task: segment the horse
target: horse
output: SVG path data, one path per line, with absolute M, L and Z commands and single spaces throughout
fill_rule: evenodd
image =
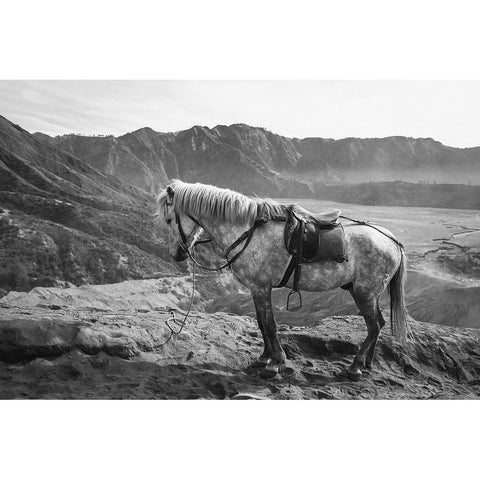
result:
M 284 245 L 284 235 L 285 223 L 277 220 L 285 217 L 287 207 L 270 199 L 252 198 L 232 190 L 199 183 L 186 183 L 180 180 L 173 180 L 157 196 L 158 216 L 163 217 L 168 229 L 169 254 L 178 263 L 190 257 L 195 260 L 191 252 L 203 231 L 210 237 L 214 251 L 227 260 L 219 269 L 228 267 L 239 282 L 250 291 L 254 302 L 258 326 L 263 338 L 264 348 L 262 354 L 248 367 L 260 369 L 261 378 L 272 378 L 285 368 L 286 356 L 279 341 L 272 306 L 271 293 L 273 288 L 280 283 L 290 256 Z M 302 290 L 313 292 L 322 292 L 340 287 L 349 291 L 366 322 L 367 335 L 346 372 L 349 378 L 357 381 L 361 379 L 363 371 L 371 369 L 378 337 L 385 324 L 379 305 L 379 297 L 389 286 L 392 334 L 397 342 L 405 343 L 409 335 L 408 314 L 405 306 L 404 293 L 406 259 L 403 247 L 386 228 L 355 221 L 343 224 L 347 261 L 340 263 L 330 260 L 304 264 L 298 286 Z M 293 287 L 291 278 L 285 286 Z

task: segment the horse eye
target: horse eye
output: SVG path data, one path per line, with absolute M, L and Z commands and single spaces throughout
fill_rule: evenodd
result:
M 167 219 L 166 222 L 169 226 L 170 225 L 172 220 L 171 219 Z

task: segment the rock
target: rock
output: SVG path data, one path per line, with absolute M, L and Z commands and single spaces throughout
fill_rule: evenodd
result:
M 382 331 L 372 372 L 366 372 L 356 383 L 341 374 L 351 363 L 366 334 L 362 319 L 350 316 L 348 323 L 342 315 L 327 319 L 315 327 L 291 327 L 284 324 L 280 330 L 280 339 L 289 357 L 283 371 L 273 379 L 262 379 L 258 373 L 246 375 L 245 367 L 262 352 L 261 344 L 252 342 L 251 330 L 256 321 L 250 317 L 221 313 L 210 314 L 194 311 L 181 334 L 167 342 L 170 332 L 164 321 L 170 318 L 170 312 L 149 309 L 140 314 L 136 305 L 120 309 L 112 302 L 112 309 L 86 308 L 81 297 L 74 297 L 70 304 L 58 309 L 45 308 L 27 303 L 25 295 L 18 295 L 19 306 L 14 305 L 13 295 L 0 311 L 0 398 L 223 398 L 239 399 L 364 398 L 474 398 L 480 394 L 478 375 L 480 368 L 480 331 L 412 322 L 415 339 L 403 346 L 394 341 L 386 329 Z M 43 289 L 41 302 L 46 306 L 50 297 L 56 306 L 58 298 L 47 289 Z M 100 288 L 88 288 L 93 304 L 96 295 L 104 296 Z M 39 379 L 34 388 L 31 378 Z M 111 285 L 104 289 L 111 292 Z
M 208 389 L 218 397 L 218 398 L 223 399 L 227 396 L 227 391 L 225 385 L 219 382 L 215 383 L 215 384 L 208 386 Z

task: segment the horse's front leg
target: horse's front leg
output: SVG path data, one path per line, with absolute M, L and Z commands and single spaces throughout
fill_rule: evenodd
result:
M 261 374 L 262 378 L 267 378 L 275 376 L 285 364 L 286 356 L 280 344 L 277 333 L 277 326 L 273 314 L 271 299 L 271 288 L 260 288 L 256 289 L 252 289 L 252 294 L 254 301 L 259 325 L 264 341 L 265 346 L 264 351 L 257 361 L 259 363 L 263 363 L 264 369 Z

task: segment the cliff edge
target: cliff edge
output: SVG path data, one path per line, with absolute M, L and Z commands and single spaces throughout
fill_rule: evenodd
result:
M 477 398 L 480 393 L 480 332 L 475 329 L 447 327 L 413 322 L 415 340 L 403 346 L 392 340 L 388 323 L 379 340 L 374 368 L 358 382 L 351 381 L 344 374 L 366 333 L 363 318 L 352 315 L 328 317 L 308 327 L 279 325 L 280 337 L 288 358 L 287 367 L 281 375 L 271 380 L 262 380 L 256 372 L 245 368 L 261 352 L 262 341 L 254 318 L 226 313 L 192 312 L 183 331 L 166 344 L 170 331 L 165 321 L 172 318 L 171 308 L 181 320 L 188 286 L 176 277 L 147 281 L 133 289 L 131 283 L 63 289 L 45 289 L 27 294 L 9 294 L 0 301 L 0 398 L 74 398 L 239 399 L 388 399 Z M 131 292 L 130 299 L 125 296 L 126 288 Z

